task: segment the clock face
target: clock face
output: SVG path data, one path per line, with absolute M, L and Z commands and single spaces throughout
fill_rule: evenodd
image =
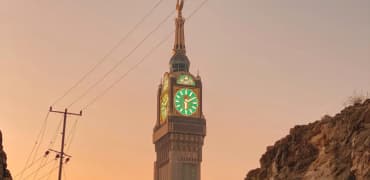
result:
M 169 98 L 167 93 L 163 95 L 161 99 L 160 106 L 160 122 L 161 124 L 165 122 L 166 122 L 168 114 L 168 104 Z
M 179 76 L 177 80 L 177 84 L 187 85 L 194 86 L 195 86 L 195 82 L 193 78 L 192 77 L 192 76 L 185 74 L 183 74 Z
M 177 91 L 174 100 L 174 102 L 176 110 L 182 115 L 186 116 L 190 116 L 197 112 L 199 107 L 199 100 L 197 95 L 192 89 L 186 88 L 182 88 Z

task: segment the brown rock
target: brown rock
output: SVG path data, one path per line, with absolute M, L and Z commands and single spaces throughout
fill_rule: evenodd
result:
M 346 108 L 334 117 L 324 116 L 322 120 L 302 126 L 297 126 L 290 130 L 290 134 L 284 138 L 276 142 L 274 146 L 268 147 L 267 151 L 260 159 L 261 168 L 251 170 L 247 175 L 246 180 L 342 180 L 370 180 L 370 99 L 361 104 L 357 104 Z
M 8 169 L 7 168 L 7 157 L 4 151 L 3 152 L 2 138 L 2 134 L 0 130 L 0 180 L 12 180 L 11 174 L 10 173 Z

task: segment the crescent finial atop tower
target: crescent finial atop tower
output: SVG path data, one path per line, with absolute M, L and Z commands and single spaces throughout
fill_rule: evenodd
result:
M 184 0 L 177 0 L 177 3 L 176 8 L 178 12 L 178 16 L 181 17 L 182 16 L 182 12 L 184 4 Z

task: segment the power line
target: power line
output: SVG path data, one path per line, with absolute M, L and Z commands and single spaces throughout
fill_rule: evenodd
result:
M 54 145 L 56 141 L 56 139 L 59 133 L 59 129 L 61 128 L 62 123 L 62 119 L 61 119 L 58 124 L 54 134 L 48 146 L 48 149 L 52 148 Z M 41 169 L 42 166 L 43 168 L 48 161 L 50 156 L 48 156 L 48 152 L 46 152 L 45 155 L 46 157 L 47 155 L 46 159 L 42 159 L 42 160 L 39 165 L 38 172 L 37 170 L 34 174 L 34 179 L 36 178 L 38 174 Z
M 36 155 L 38 152 L 40 146 L 42 142 L 45 132 L 47 124 L 47 121 L 49 117 L 50 112 L 47 112 L 46 117 L 44 119 L 43 124 L 38 134 L 35 142 L 30 154 L 29 155 L 27 159 L 24 167 L 21 172 L 17 176 L 19 175 L 21 180 L 25 171 L 30 167 L 33 167 L 31 165 L 35 164 L 35 161 Z M 33 162 L 30 163 L 31 157 Z M 34 157 L 32 158 L 32 155 Z M 30 164 L 29 166 L 29 162 Z
M 68 179 L 67 178 L 66 174 L 66 170 L 63 171 L 63 176 L 64 180 Z
M 68 139 L 67 141 L 68 143 L 66 147 L 66 152 L 69 152 L 71 145 L 75 137 L 75 135 L 78 123 L 80 119 L 80 117 L 76 118 L 76 119 L 71 130 L 69 134 L 69 137 L 66 139 Z
M 53 147 L 55 144 L 57 137 L 59 133 L 59 129 L 60 129 L 62 124 L 63 118 L 61 118 L 58 124 L 53 137 L 52 138 L 48 146 L 48 150 L 49 148 L 53 148 Z
M 149 51 L 138 63 L 133 66 L 119 78 L 115 81 L 107 88 L 99 94 L 90 102 L 82 109 L 85 110 L 90 106 L 96 102 L 96 101 L 102 97 L 117 84 L 122 80 L 131 72 L 134 70 L 141 64 L 157 49 L 165 42 L 169 39 L 174 32 L 174 30 L 172 33 L 167 36 Z M 188 17 L 187 19 L 189 20 L 209 1 L 210 0 L 204 0 Z
M 122 80 L 132 71 L 134 70 L 141 64 L 158 48 L 166 41 L 167 41 L 171 34 L 172 35 L 173 33 L 173 32 L 170 34 L 159 43 L 146 54 L 138 63 L 133 66 L 119 78 L 115 81 L 107 88 L 99 94 L 90 102 L 82 109 L 85 110 L 90 106 L 96 102 L 96 101 L 102 97 L 110 90 Z
M 40 163 L 40 164 L 36 171 L 34 171 L 33 175 L 34 173 L 33 179 L 35 180 L 37 177 L 39 173 L 39 172 L 42 168 L 43 167 L 47 164 L 49 158 L 47 157 L 48 158 L 45 157 Z
M 16 178 L 26 171 L 28 169 L 29 169 L 34 166 L 37 162 L 41 161 L 44 157 L 43 156 L 39 158 L 32 163 L 25 167 L 24 166 L 24 170 L 23 168 L 22 171 L 14 176 L 14 178 Z M 21 177 L 20 178 L 21 180 Z
M 36 148 L 34 156 L 32 162 L 35 160 L 37 153 L 38 155 L 39 149 L 40 147 L 44 138 L 47 125 L 47 122 L 50 112 L 48 112 L 45 119 L 45 124 L 43 129 L 41 135 L 38 145 Z
M 72 90 L 73 90 L 77 87 L 92 73 L 102 64 L 106 61 L 107 61 L 109 56 L 111 56 L 113 52 L 117 50 L 131 35 L 132 34 L 142 25 L 145 21 L 154 11 L 163 1 L 164 0 L 159 0 L 140 20 L 137 24 L 135 24 L 131 30 L 124 36 L 119 40 L 117 44 L 116 44 L 91 68 L 88 72 L 83 75 L 81 79 L 80 79 L 70 88 L 51 105 L 54 106 L 63 99 L 69 94 L 70 94 Z
M 49 180 L 53 172 L 54 171 L 58 169 L 58 163 L 56 163 L 55 162 L 54 167 L 49 173 L 47 177 L 47 180 Z
M 55 163 L 54 167 L 47 173 L 44 175 L 43 175 L 39 178 L 37 179 L 39 180 L 47 178 L 49 179 L 53 172 L 57 170 L 58 168 L 59 167 L 55 165 L 57 165 L 57 163 Z
M 188 20 L 190 20 L 203 6 L 210 0 L 204 0 L 192 13 L 188 16 Z
M 24 178 L 25 179 L 26 179 L 35 174 L 39 172 L 38 171 L 48 165 L 55 160 L 51 160 L 49 161 L 42 166 L 41 166 L 31 173 Z
M 18 177 L 19 175 L 19 179 L 22 179 L 25 172 L 27 172 L 27 170 L 31 168 L 39 162 L 41 162 L 40 163 L 39 167 L 44 166 L 42 165 L 46 163 L 43 158 L 44 157 L 46 156 L 44 155 L 37 159 L 35 158 L 38 153 L 38 150 L 40 147 L 44 138 L 46 127 L 47 122 L 49 118 L 50 112 L 48 112 L 45 118 L 44 123 L 40 131 L 36 142 L 35 143 L 34 147 L 32 149 L 31 153 L 27 159 L 25 167 L 22 170 L 22 171 L 15 176 L 13 177 Z M 48 146 L 48 148 L 50 148 L 54 145 L 61 125 L 61 121 L 60 121 L 50 142 Z M 32 155 L 34 156 L 32 161 L 30 162 Z M 46 161 L 48 161 L 49 157 L 48 158 L 47 156 Z M 41 140 L 38 139 L 42 138 L 41 139 Z M 39 172 L 34 172 L 37 173 Z
M 90 91 L 102 82 L 113 72 L 137 50 L 145 41 L 161 27 L 171 16 L 175 11 L 174 9 L 171 13 L 166 16 L 164 20 L 163 20 L 150 32 L 131 50 L 128 54 L 119 61 L 106 73 L 99 79 L 93 84 L 83 93 L 68 106 L 68 108 L 69 108 L 75 104 L 80 100 L 86 96 Z

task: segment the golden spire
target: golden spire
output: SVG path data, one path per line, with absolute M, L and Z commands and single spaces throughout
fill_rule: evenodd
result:
M 185 20 L 182 16 L 182 12 L 184 4 L 184 0 L 177 0 L 177 3 L 176 8 L 178 12 L 178 16 L 176 19 L 176 27 L 175 38 L 174 51 L 175 55 L 177 53 L 181 53 L 185 54 L 186 50 L 185 49 L 185 43 L 184 26 Z
M 184 4 L 184 0 L 177 0 L 177 3 L 176 8 L 178 12 L 178 15 L 176 19 L 175 43 L 173 50 L 174 54 L 171 59 L 170 62 L 170 72 L 189 72 L 190 62 L 187 56 L 186 55 L 185 43 L 184 26 L 185 20 L 182 16 L 182 12 Z

